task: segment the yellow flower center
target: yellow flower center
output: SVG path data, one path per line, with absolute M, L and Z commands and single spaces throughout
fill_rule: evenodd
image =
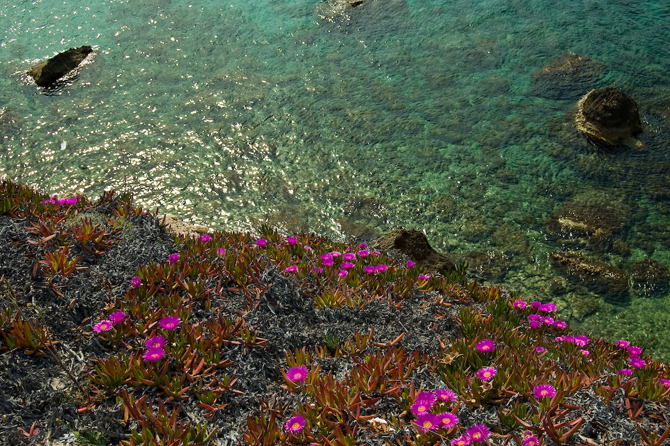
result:
M 294 379 L 301 379 L 302 377 L 303 376 L 299 373 L 297 373 L 294 375 Z
M 424 428 L 428 428 L 432 427 L 432 423 L 429 421 L 424 421 L 423 426 Z
M 471 435 L 471 438 L 477 440 L 475 439 L 479 439 L 481 438 L 481 434 L 477 432 L 476 432 Z
M 292 425 L 292 429 L 296 430 L 300 428 L 300 423 L 296 422 L 295 421 Z
M 541 390 L 541 392 L 540 392 L 542 396 L 547 396 L 549 394 L 548 390 L 543 390 L 545 389 Z

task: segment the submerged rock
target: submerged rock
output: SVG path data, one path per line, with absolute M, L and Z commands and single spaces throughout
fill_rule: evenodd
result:
M 613 267 L 603 262 L 589 259 L 575 251 L 557 251 L 549 253 L 549 256 L 552 261 L 553 266 L 570 281 L 582 285 L 591 291 L 602 295 L 614 300 L 620 301 L 625 300 L 626 296 L 625 292 L 628 287 L 628 277 L 623 270 Z
M 562 239 L 563 243 L 575 246 L 587 246 L 595 251 L 603 252 L 610 249 L 615 235 L 622 231 L 627 219 L 626 212 L 619 208 L 603 205 L 574 203 L 564 205 L 555 213 L 545 220 L 545 226 L 550 236 L 558 239 Z
M 606 147 L 622 144 L 633 146 L 642 147 L 641 143 L 633 138 L 643 131 L 637 105 L 633 98 L 614 88 L 606 88 L 591 91 L 581 98 L 577 105 L 577 112 L 575 116 L 575 124 L 578 130 L 589 140 L 595 144 Z
M 575 54 L 566 53 L 557 57 L 544 67 L 532 74 L 531 94 L 550 99 L 576 99 L 592 89 L 602 73 L 603 63 Z
M 419 263 L 431 271 L 436 271 L 444 275 L 446 275 L 456 270 L 455 266 L 452 261 L 445 256 L 440 254 L 431 247 L 425 235 L 421 232 L 413 229 L 408 229 L 399 228 L 381 237 L 373 243 L 374 248 L 380 251 L 385 251 L 396 250 L 406 255 L 415 262 Z
M 41 87 L 47 87 L 51 85 L 59 79 L 63 77 L 76 68 L 93 50 L 90 46 L 83 46 L 78 48 L 71 48 L 47 60 L 35 65 L 26 73 L 32 77 L 37 85 Z
M 670 277 L 670 272 L 667 267 L 655 260 L 647 259 L 633 264 L 631 269 L 632 289 L 638 294 L 647 296 L 667 294 Z
M 486 252 L 479 252 L 473 251 L 465 255 L 462 259 L 468 263 L 468 277 L 471 274 L 476 278 L 482 281 L 488 281 L 492 283 L 503 281 L 509 269 L 507 262 L 507 258 L 503 253 L 498 251 Z

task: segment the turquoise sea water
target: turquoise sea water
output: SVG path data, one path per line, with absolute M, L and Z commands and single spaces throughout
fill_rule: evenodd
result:
M 548 252 L 573 247 L 630 274 L 634 262 L 651 258 L 670 268 L 670 27 L 670 3 L 658 1 L 369 0 L 357 9 L 319 0 L 133 1 L 7 0 L 0 7 L 0 173 L 60 194 L 80 191 L 95 197 L 104 189 L 132 190 L 140 204 L 215 228 L 248 229 L 266 221 L 290 232 L 311 230 L 335 237 L 371 237 L 400 225 L 424 230 L 435 249 L 469 261 L 471 277 L 499 283 L 530 300 L 555 301 L 566 319 L 608 340 L 628 339 L 662 359 L 670 360 L 670 296 L 664 292 L 648 298 L 632 290 L 621 302 L 564 281 L 548 259 Z M 645 130 L 640 139 L 645 147 L 604 153 L 587 144 L 571 126 L 571 113 L 579 97 L 591 88 L 616 87 L 637 99 Z M 546 220 L 567 206 L 588 206 L 616 216 L 618 226 L 607 246 L 595 248 L 570 239 L 555 239 Z M 38 90 L 25 71 L 33 64 L 67 48 L 91 44 L 97 52 L 61 90 Z M 561 96 L 544 92 L 532 75 L 565 52 L 597 60 L 600 70 L 579 87 Z

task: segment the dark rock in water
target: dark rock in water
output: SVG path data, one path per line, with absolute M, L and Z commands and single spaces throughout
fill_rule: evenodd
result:
M 603 70 L 603 64 L 594 60 L 574 54 L 562 54 L 553 60 L 546 66 L 532 74 L 532 80 L 531 94 L 550 99 L 575 99 L 583 95 L 594 87 Z
M 405 0 L 329 0 L 317 4 L 316 14 L 319 18 L 319 24 L 334 24 L 336 29 L 343 32 L 357 32 L 366 37 L 391 34 L 401 32 L 411 26 L 411 14 Z
M 632 289 L 638 294 L 646 296 L 657 295 L 661 295 L 667 293 L 670 279 L 670 272 L 667 267 L 655 260 L 647 259 L 633 264 L 631 269 Z
M 83 46 L 78 48 L 71 48 L 45 61 L 39 63 L 34 66 L 27 72 L 35 81 L 38 86 L 43 87 L 49 86 L 73 70 L 94 50 L 89 46 Z
M 575 124 L 578 130 L 588 139 L 598 145 L 609 147 L 620 143 L 633 146 L 643 147 L 639 141 L 634 140 L 634 137 L 643 131 L 637 105 L 633 98 L 614 88 L 606 88 L 591 91 L 581 98 L 577 105 L 577 112 L 575 118 Z
M 621 301 L 626 299 L 626 291 L 628 287 L 628 277 L 624 271 L 609 265 L 603 262 L 588 259 L 575 251 L 568 251 L 564 252 L 556 251 L 549 254 L 551 260 L 554 267 L 562 274 L 571 281 L 584 286 L 593 292 L 600 294 L 613 300 Z
M 422 232 L 412 229 L 408 230 L 403 228 L 399 228 L 389 233 L 384 235 L 374 242 L 373 247 L 380 251 L 384 251 L 397 250 L 411 258 L 415 262 L 419 263 L 431 271 L 436 271 L 444 275 L 456 271 L 455 264 L 445 256 L 440 254 L 431 247 L 426 237 Z

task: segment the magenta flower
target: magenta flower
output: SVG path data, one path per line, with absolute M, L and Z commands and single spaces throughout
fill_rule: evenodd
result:
M 315 267 L 311 269 L 311 272 L 317 274 L 323 273 L 323 268 L 317 268 Z
M 476 344 L 476 349 L 480 352 L 490 352 L 495 350 L 495 342 L 492 340 L 488 339 L 484 339 Z
M 447 389 L 443 389 L 439 388 L 441 389 L 436 389 L 434 393 L 435 393 L 436 399 L 445 402 L 457 401 L 457 395 L 452 391 Z
M 267 244 L 267 240 L 262 238 L 260 239 L 259 239 L 255 242 L 257 246 L 264 248 Z
M 566 340 L 566 337 L 564 336 L 560 336 L 555 338 L 555 342 L 562 342 Z
M 200 238 L 202 242 L 207 242 L 211 240 L 211 236 L 207 234 L 203 234 Z
M 295 382 L 299 382 L 303 381 L 307 378 L 308 374 L 308 369 L 304 366 L 298 366 L 291 368 L 286 372 L 286 376 L 290 381 Z
M 525 308 L 527 304 L 525 301 L 521 300 L 516 300 L 512 305 L 517 308 L 521 309 L 525 309 Z
M 548 304 L 544 304 L 539 307 L 538 310 L 544 312 L 551 312 L 555 310 L 556 310 L 556 305 L 552 303 L 546 303 Z
M 583 350 L 582 348 L 581 352 L 583 356 L 587 356 L 591 353 L 587 350 Z
M 114 325 L 122 323 L 126 316 L 125 312 L 119 311 L 118 311 L 113 313 L 109 316 L 109 319 Z
M 416 264 L 416 263 L 410 260 L 406 262 L 408 263 L 406 264 L 407 268 L 413 268 Z
M 547 325 L 553 325 L 554 321 L 555 320 L 551 317 L 547 316 L 543 317 L 541 317 L 540 320 L 543 323 Z
M 168 330 L 172 330 L 178 327 L 178 326 L 181 322 L 181 318 L 174 316 L 169 316 L 162 318 L 159 322 L 159 324 L 163 329 Z
M 543 304 L 539 301 L 533 301 L 531 304 L 532 307 L 536 309 L 539 309 L 542 305 Z
M 298 415 L 291 418 L 285 423 L 284 427 L 287 432 L 294 433 L 298 433 L 302 431 L 305 425 L 306 421 L 303 417 Z
M 626 368 L 622 368 L 617 371 L 617 373 L 626 376 L 632 376 L 633 372 L 631 369 Z
M 369 255 L 369 251 L 367 250 L 361 250 L 357 252 L 357 255 L 361 257 L 367 257 Z
M 526 446 L 537 446 L 539 443 L 539 441 L 537 437 L 531 435 L 523 439 L 523 445 Z
M 361 249 L 365 249 L 367 247 L 367 243 L 363 242 L 359 244 L 359 248 Z
M 429 412 L 434 403 L 432 401 L 424 399 L 423 400 L 417 399 L 413 405 L 410 408 L 412 412 L 416 415 L 420 415 Z
M 330 254 L 332 258 L 338 257 L 342 255 L 339 251 L 332 251 Z
M 330 253 L 325 253 L 321 255 L 320 258 L 322 260 L 332 259 L 332 254 Z
M 158 348 L 162 349 L 166 344 L 167 346 L 167 340 L 162 336 L 155 336 L 155 337 L 147 339 L 145 342 L 145 347 L 146 345 L 147 349 Z
M 532 314 L 527 317 L 529 321 L 539 321 L 541 317 L 540 315 L 536 314 Z
M 670 379 L 660 379 L 659 382 L 659 384 L 663 386 L 664 388 L 669 389 L 670 389 Z
M 437 414 L 437 420 L 440 428 L 449 429 L 455 426 L 459 422 L 459 418 L 453 413 L 446 412 L 446 413 Z
M 420 280 L 428 280 L 430 279 L 430 275 L 419 275 L 418 278 Z
M 556 328 L 560 329 L 564 329 L 567 328 L 567 325 L 565 321 L 560 320 L 556 320 L 553 324 Z
M 541 353 L 546 351 L 548 350 L 544 347 L 539 346 L 535 348 L 536 352 Z
M 170 257 L 168 258 L 169 262 L 174 264 L 175 263 L 179 260 L 180 256 L 178 253 L 174 253 L 168 256 Z
M 372 274 L 376 273 L 377 270 L 375 266 L 369 265 L 364 268 L 364 271 L 368 274 Z
M 465 434 L 451 441 L 451 446 L 467 446 L 471 445 L 472 441 L 469 435 Z
M 226 249 L 222 248 L 218 248 L 217 251 L 217 255 L 222 256 L 226 253 Z
M 382 272 L 386 271 L 388 267 L 384 264 L 381 264 L 376 266 L 377 271 Z
M 352 253 L 345 253 L 343 256 L 343 260 L 348 261 L 354 261 L 356 258 L 356 254 Z
M 581 335 L 574 337 L 574 341 L 575 345 L 582 346 L 582 347 L 586 345 L 590 342 L 590 340 L 587 336 Z
M 634 346 L 630 346 L 627 350 L 631 356 L 637 356 L 641 354 L 642 353 L 642 349 L 640 347 Z
M 302 249 L 305 249 L 307 251 L 312 251 L 312 248 L 310 246 L 306 245 L 302 247 L 304 248 Z
M 437 420 L 435 415 L 428 413 L 423 413 L 418 415 L 416 420 L 414 422 L 416 426 L 421 432 L 426 432 L 435 429 L 439 427 L 439 420 Z
M 529 325 L 532 329 L 536 329 L 541 327 L 542 326 L 542 322 L 538 320 L 531 320 L 529 321 Z
M 622 340 L 620 340 L 615 343 L 615 346 L 622 348 L 626 348 L 630 345 L 628 341 Z
M 289 245 L 293 245 L 297 244 L 297 237 L 287 237 L 287 242 Z
M 143 356 L 143 359 L 150 362 L 154 362 L 159 360 L 165 356 L 165 351 L 161 348 L 149 348 L 145 353 Z
M 482 424 L 474 425 L 466 430 L 466 434 L 470 437 L 471 441 L 475 443 L 486 443 L 487 439 L 490 434 L 490 432 L 487 426 Z
M 477 371 L 477 376 L 480 380 L 485 381 L 489 381 L 493 379 L 496 375 L 497 374 L 497 370 L 493 367 L 486 367 Z
M 373 251 L 372 250 L 371 255 L 378 256 L 382 254 L 378 251 Z
M 99 332 L 108 331 L 112 329 L 113 325 L 112 321 L 108 320 L 102 320 L 96 324 L 93 329 L 95 332 Z
M 415 397 L 415 401 L 422 400 L 427 401 L 431 401 L 429 402 L 434 403 L 436 400 L 436 394 L 433 392 L 421 392 Z
M 328 267 L 330 267 L 334 265 L 334 262 L 331 258 L 327 258 L 322 261 L 323 266 Z
M 349 273 L 345 270 L 340 270 L 338 274 L 338 277 L 346 277 L 348 274 Z
M 298 266 L 296 265 L 292 265 L 288 267 L 283 271 L 288 273 L 295 272 L 298 270 Z
M 131 280 L 131 286 L 134 288 L 136 288 L 140 286 L 142 282 L 142 280 L 140 277 L 136 276 L 134 276 Z
M 629 360 L 630 365 L 634 368 L 638 369 L 642 368 L 646 366 L 646 361 L 638 357 L 631 357 Z
M 349 269 L 354 267 L 355 265 L 353 263 L 349 262 L 343 262 L 340 266 L 345 269 Z
M 546 384 L 540 384 L 542 385 L 535 386 L 533 390 L 533 395 L 538 399 L 549 398 L 553 398 L 557 392 L 553 386 Z

